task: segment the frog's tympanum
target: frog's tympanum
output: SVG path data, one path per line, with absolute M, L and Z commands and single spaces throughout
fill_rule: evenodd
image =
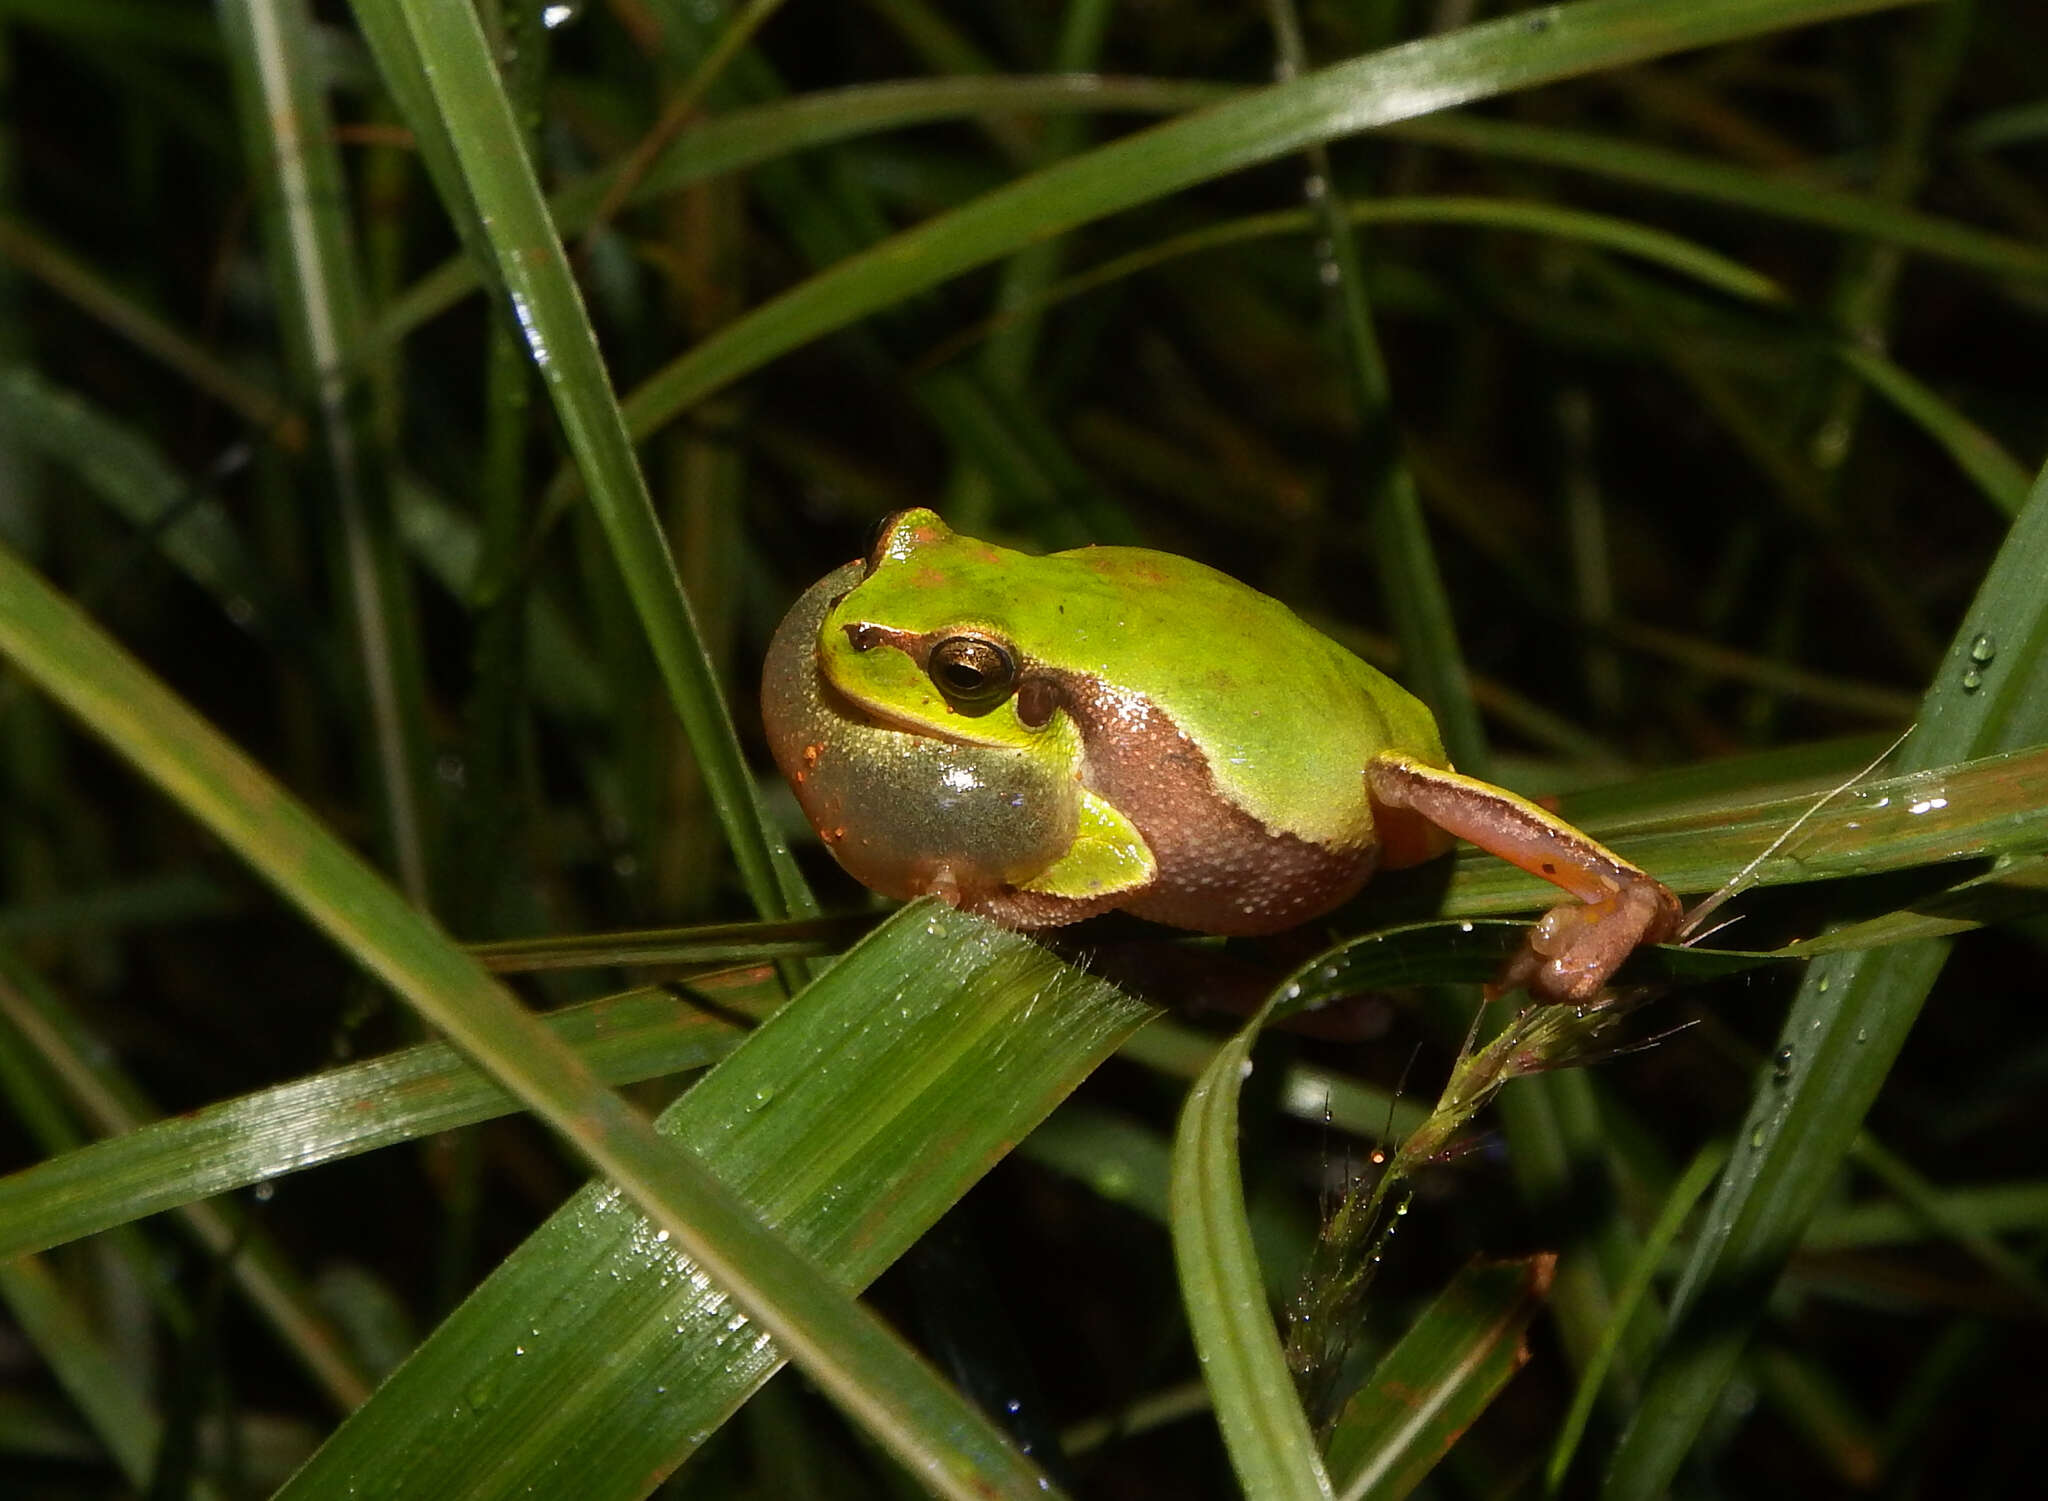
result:
M 927 893 L 1015 928 L 1051 927 L 1117 907 L 1162 923 L 1218 934 L 1264 934 L 1297 925 L 1343 903 L 1376 871 L 1429 859 L 1459 836 L 1562 888 L 1574 898 L 1544 916 L 1500 981 L 1548 1000 L 1587 1001 L 1635 947 L 1671 936 L 1681 909 L 1665 886 L 1533 803 L 1451 770 L 1432 717 L 1417 699 L 1270 598 L 1204 565 L 1162 552 L 1105 545 L 1036 558 L 951 532 L 931 510 L 915 509 L 886 520 L 868 557 L 833 572 L 804 594 L 776 631 L 765 668 L 763 707 L 770 746 L 810 821 L 846 870 L 871 888 L 901 900 Z

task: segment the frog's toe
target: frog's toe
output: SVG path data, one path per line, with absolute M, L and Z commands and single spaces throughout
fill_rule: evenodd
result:
M 1489 990 L 1494 997 L 1520 987 L 1539 1003 L 1591 1003 L 1628 956 L 1641 944 L 1662 942 L 1677 929 L 1681 911 L 1673 894 L 1658 882 L 1638 882 L 1593 903 L 1567 903 L 1550 910 L 1532 929 Z

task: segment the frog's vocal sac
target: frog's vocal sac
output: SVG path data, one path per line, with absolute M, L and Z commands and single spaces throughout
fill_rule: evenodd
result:
M 1271 933 L 1314 918 L 1354 895 L 1376 870 L 1430 858 L 1460 835 L 1569 890 L 1504 978 L 1546 999 L 1589 999 L 1636 944 L 1663 940 L 1677 925 L 1678 901 L 1659 883 L 1541 808 L 1451 769 L 1432 717 L 1418 700 L 1269 597 L 1190 559 L 1138 548 L 1092 547 L 1035 557 L 954 533 L 931 511 L 916 508 L 883 521 L 868 557 L 831 573 L 801 597 L 775 633 L 764 670 L 763 709 L 769 743 L 807 818 L 843 866 L 862 883 L 899 900 L 929 893 L 1013 927 L 1056 926 L 1116 907 L 1171 925 L 1225 935 Z

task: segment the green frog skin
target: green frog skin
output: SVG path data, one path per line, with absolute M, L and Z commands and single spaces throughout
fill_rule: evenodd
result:
M 1499 982 L 1551 1001 L 1588 1001 L 1636 946 L 1669 938 L 1679 923 L 1679 902 L 1661 883 L 1538 806 L 1451 769 L 1433 719 L 1420 701 L 1272 599 L 1198 562 L 1146 549 L 1100 546 L 1035 557 L 954 533 L 931 510 L 913 509 L 886 519 L 867 558 L 832 572 L 802 596 L 775 633 L 764 670 L 763 711 L 770 748 L 809 820 L 842 865 L 863 884 L 899 900 L 929 893 L 1014 928 L 1052 927 L 1117 907 L 1160 923 L 1223 935 L 1275 933 L 1321 915 L 1355 894 L 1375 871 L 1427 860 L 1460 836 L 1571 893 L 1538 924 Z

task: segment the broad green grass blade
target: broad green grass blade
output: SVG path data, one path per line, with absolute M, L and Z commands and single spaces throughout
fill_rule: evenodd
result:
M 662 1118 L 663 1130 L 697 1143 L 718 1171 L 844 1288 L 870 1281 L 1150 1012 L 1069 968 L 1028 942 L 942 908 L 919 906 L 896 916 L 757 1031 Z M 387 1497 L 454 1498 L 572 1490 L 580 1501 L 627 1501 L 682 1461 L 781 1361 L 775 1350 L 662 1234 L 605 1185 L 591 1185 L 504 1263 L 339 1432 L 282 1494 L 286 1501 L 327 1496 L 368 1474 Z
M 1738 794 L 1696 802 L 1683 811 L 1659 817 L 1648 799 L 1638 816 L 1588 818 L 1588 829 L 1680 891 L 1703 894 L 1769 851 L 1751 874 L 1752 884 L 1765 885 L 1834 878 L 1938 862 L 2030 853 L 2048 842 L 2048 749 L 2025 750 L 1859 783 L 1812 811 L 1822 795 L 1749 799 Z M 1459 916 L 1532 909 L 1546 901 L 1543 884 L 1502 862 L 1461 851 L 1438 910 Z M 1394 873 L 1377 879 L 1365 898 L 1378 910 L 1406 914 L 1415 877 Z M 1812 813 L 1787 844 L 1770 850 L 1798 817 Z
M 1397 1501 L 1414 1490 L 1529 1357 L 1523 1335 L 1548 1295 L 1555 1258 L 1540 1256 L 1523 1261 L 1471 1264 L 1460 1271 L 1381 1361 L 1341 1412 L 1327 1443 L 1327 1459 L 1344 1501 Z
M 196 1200 L 335 1160 L 514 1112 L 519 1103 L 444 1043 L 428 1043 L 171 1117 L 47 1160 L 0 1179 L 0 1259 L 46 1248 Z M 606 1084 L 621 1084 L 707 1066 L 736 1047 L 742 1034 L 724 1015 L 696 1009 L 664 989 L 625 993 L 550 1014 L 546 1023 Z M 728 991 L 720 993 L 721 1013 L 747 1000 Z
M 378 46 L 381 70 L 406 82 L 393 90 L 403 101 L 430 95 L 435 113 L 430 125 L 451 141 L 465 196 L 447 207 L 476 243 L 488 245 L 522 334 L 539 370 L 715 803 L 748 893 L 762 916 L 780 917 L 816 911 L 785 845 L 762 814 L 712 667 L 612 395 L 609 377 L 477 20 L 470 8 L 412 0 L 357 0 L 366 32 Z
M 834 266 L 706 340 L 639 387 L 624 404 L 630 430 L 644 438 L 700 399 L 791 349 L 1036 240 L 1299 149 L 1476 99 L 1747 35 L 1887 8 L 1894 0 L 1702 0 L 1680 8 L 1642 0 L 1583 0 L 1539 12 L 1538 26 L 1518 15 L 1371 54 L 1156 127 L 1043 170 Z
M 837 1288 L 693 1155 L 679 1150 L 597 1081 L 560 1040 L 277 785 L 8 552 L 0 549 L 0 651 L 258 870 L 347 953 L 401 995 L 624 1190 L 705 1267 L 706 1286 L 724 1289 L 924 1482 L 965 1497 L 977 1485 L 1016 1495 L 1032 1494 L 1041 1478 L 982 1416 L 911 1353 L 881 1322 Z
M 1823 957 L 1810 968 L 1780 1037 L 1792 1060 L 1789 1074 L 1766 1082 L 1753 1103 L 1674 1300 L 1672 1326 L 1639 1408 L 1615 1455 L 1603 1494 L 1613 1501 L 1647 1501 L 1667 1487 L 1738 1362 L 1779 1271 L 1830 1184 L 1947 956 L 1948 940 L 1930 939 L 1867 953 Z M 2048 592 L 2040 584 L 2048 546 L 2048 472 L 2043 473 L 1977 593 L 1923 702 L 1920 725 L 1901 756 L 1908 766 L 1925 767 L 2048 741 Z
M 1268 1303 L 1247 1217 L 1238 1156 L 1238 1104 L 1242 1081 L 1251 1069 L 1251 1048 L 1265 1019 L 1264 1011 L 1221 1048 L 1188 1093 L 1176 1132 L 1169 1184 L 1169 1218 L 1183 1298 L 1196 1348 L 1234 1469 L 1247 1495 L 1262 1498 L 1331 1498 L 1333 1491 L 1290 1376 Z

